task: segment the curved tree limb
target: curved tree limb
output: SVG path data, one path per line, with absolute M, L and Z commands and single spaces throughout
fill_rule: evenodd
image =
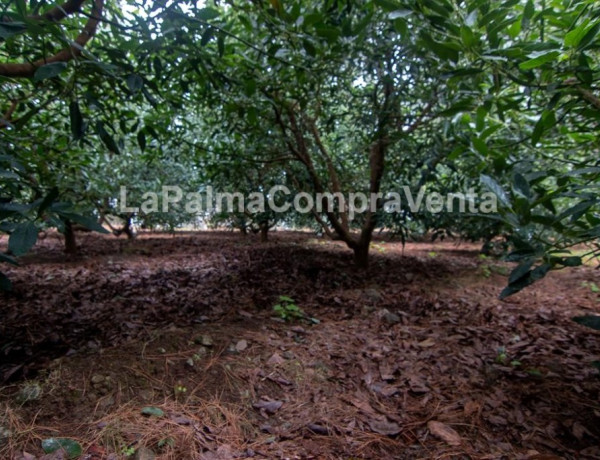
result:
M 95 34 L 98 24 L 101 19 L 104 6 L 104 0 L 93 0 L 92 14 L 81 32 L 75 40 L 73 45 L 60 51 L 52 56 L 29 63 L 0 63 L 0 76 L 16 78 L 28 78 L 33 76 L 38 68 L 44 65 L 56 62 L 67 62 L 80 55 L 83 48 Z M 53 21 L 59 21 L 71 14 L 78 11 L 83 3 L 88 0 L 68 0 L 66 3 L 59 7 L 54 8 L 43 15 L 35 18 Z
M 62 5 L 55 7 L 42 15 L 33 17 L 35 19 L 43 18 L 50 21 L 55 21 L 57 22 L 63 19 L 69 15 L 75 12 L 79 11 L 82 5 L 86 0 L 69 0 Z

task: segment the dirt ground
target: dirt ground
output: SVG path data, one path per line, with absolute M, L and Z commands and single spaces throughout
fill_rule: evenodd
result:
M 207 232 L 195 234 L 143 235 L 133 242 L 91 234 L 80 235 L 81 255 L 67 259 L 57 235 L 49 235 L 16 267 L 1 266 L 14 283 L 14 292 L 0 294 L 0 459 L 59 459 L 62 452 L 45 455 L 40 442 L 47 438 L 70 438 L 82 444 L 85 459 L 231 459 L 235 458 L 312 459 L 445 459 L 449 458 L 512 459 L 600 458 L 600 377 L 592 362 L 600 360 L 600 334 L 570 320 L 575 315 L 600 313 L 599 271 L 590 266 L 553 273 L 535 286 L 504 301 L 497 300 L 511 265 L 480 256 L 476 245 L 453 243 L 407 244 L 384 240 L 373 243 L 371 268 L 368 275 L 354 268 L 350 252 L 340 244 L 298 233 L 274 233 L 269 244 L 233 233 Z

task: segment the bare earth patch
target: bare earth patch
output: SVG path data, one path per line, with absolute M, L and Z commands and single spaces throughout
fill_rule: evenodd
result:
M 5 268 L 16 288 L 0 297 L 0 458 L 57 459 L 60 453 L 43 457 L 40 440 L 51 437 L 71 438 L 83 445 L 85 459 L 157 458 L 166 459 L 292 458 L 452 458 L 503 459 L 600 458 L 600 377 L 590 363 L 600 359 L 600 335 L 573 322 L 570 317 L 600 312 L 600 297 L 588 287 L 600 277 L 591 266 L 552 274 L 535 286 L 502 302 L 497 299 L 510 265 L 479 257 L 476 245 L 447 243 L 402 245 L 392 241 L 375 241 L 371 269 L 368 276 L 353 267 L 351 253 L 339 244 L 297 233 L 275 233 L 267 244 L 231 233 L 208 232 L 195 234 L 145 235 L 133 242 L 84 234 L 81 255 L 71 260 L 62 255 L 59 238 L 51 234 L 17 267 Z M 305 313 L 305 319 L 284 320 L 272 310 L 283 294 Z

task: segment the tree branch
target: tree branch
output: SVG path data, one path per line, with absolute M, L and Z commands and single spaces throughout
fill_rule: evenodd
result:
M 33 76 L 38 68 L 44 65 L 56 62 L 67 62 L 80 55 L 84 47 L 94 35 L 97 29 L 98 24 L 102 16 L 104 5 L 104 0 L 93 0 L 92 14 L 81 32 L 75 40 L 73 45 L 60 51 L 52 56 L 47 58 L 43 58 L 31 63 L 4 63 L 0 64 L 0 76 L 16 78 L 29 78 Z M 70 0 L 62 6 L 54 8 L 40 18 L 54 21 L 58 21 L 78 10 L 81 5 L 88 0 Z

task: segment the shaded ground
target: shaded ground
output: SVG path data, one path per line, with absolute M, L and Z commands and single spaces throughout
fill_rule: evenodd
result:
M 52 436 L 71 437 L 83 443 L 87 459 L 143 457 L 145 447 L 164 459 L 290 458 L 505 458 L 509 459 L 600 458 L 600 379 L 590 363 L 600 358 L 600 335 L 571 321 L 572 316 L 600 311 L 599 297 L 589 286 L 598 279 L 598 271 L 588 267 L 552 274 L 538 285 L 505 301 L 496 300 L 509 266 L 479 257 L 476 246 L 445 244 L 408 244 L 403 252 L 400 242 L 375 242 L 370 273 L 366 276 L 351 265 L 351 253 L 340 245 L 301 234 L 275 234 L 268 245 L 230 233 L 205 233 L 185 235 L 146 235 L 132 243 L 91 234 L 81 237 L 82 256 L 66 260 L 56 237 L 50 234 L 20 266 L 5 269 L 15 284 L 14 294 L 0 294 L 0 419 L 0 458 L 19 458 L 24 452 L 41 457 L 40 439 Z M 308 318 L 285 322 L 272 310 L 281 295 L 291 297 Z M 139 412 L 145 405 L 162 409 L 164 415 L 146 417 Z

